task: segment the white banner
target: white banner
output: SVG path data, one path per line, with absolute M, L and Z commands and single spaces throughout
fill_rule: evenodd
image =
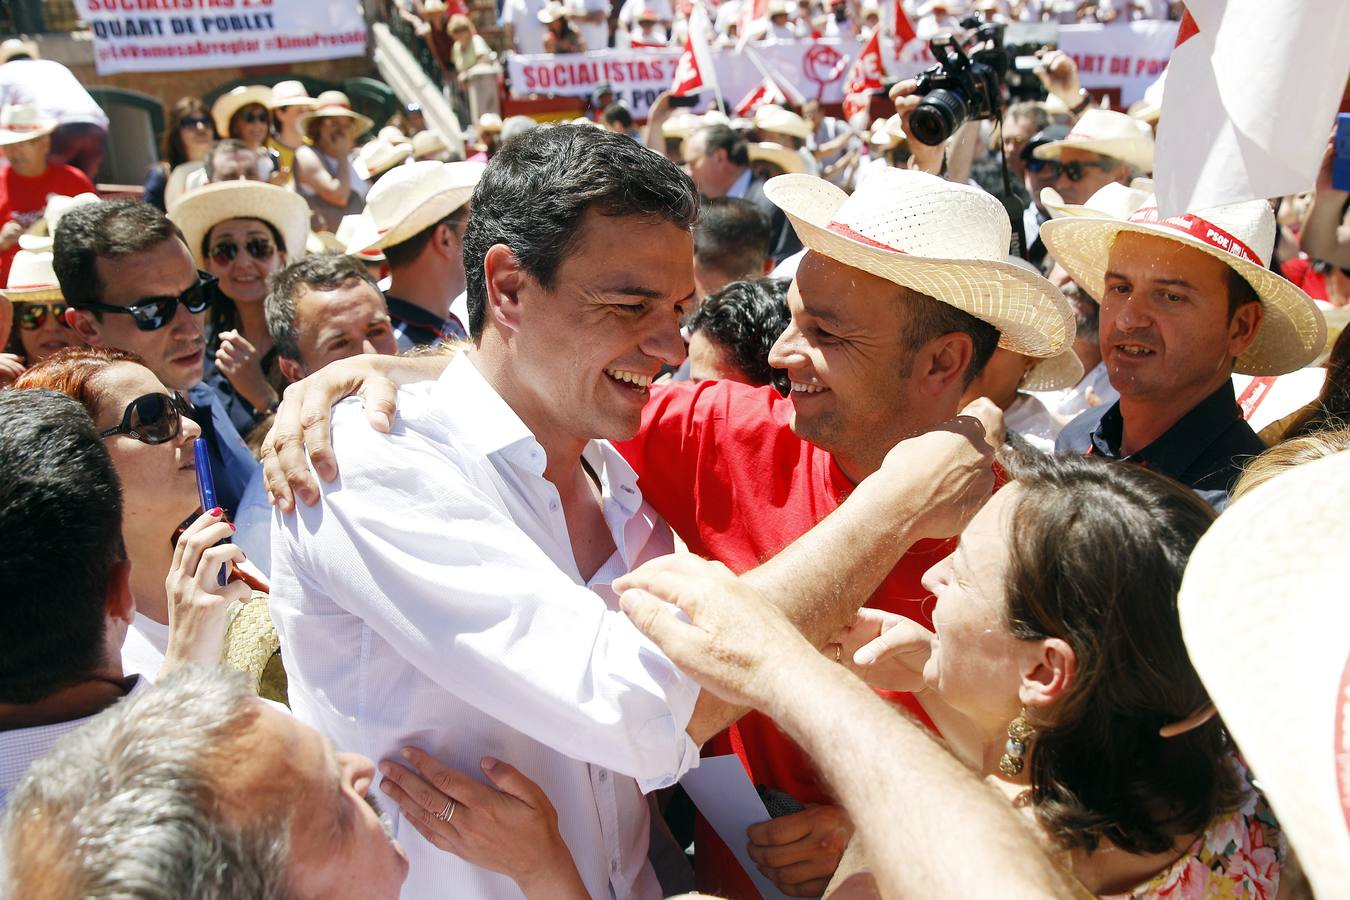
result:
M 1119 25 L 1104 25 L 1098 24 L 1061 26 L 1059 33 L 1059 48 L 1072 57 L 1078 65 L 1080 81 L 1084 88 L 1112 94 L 1112 104 L 1122 109 L 1141 99 L 1146 88 L 1160 76 L 1171 56 L 1176 40 L 1178 23 L 1174 21 L 1137 21 Z
M 547 54 L 511 55 L 507 60 L 512 97 L 523 98 L 532 95 L 590 97 L 597 83 L 605 80 L 611 84 L 618 102 L 623 102 L 637 119 L 645 119 L 651 104 L 659 94 L 671 87 L 682 50 L 677 46 L 664 49 L 617 49 L 558 55 Z
M 88 24 L 93 37 L 96 72 L 101 76 L 120 72 L 176 71 L 290 63 L 365 55 L 367 32 L 360 4 L 354 0 L 323 2 L 319 0 L 74 0 L 80 18 Z

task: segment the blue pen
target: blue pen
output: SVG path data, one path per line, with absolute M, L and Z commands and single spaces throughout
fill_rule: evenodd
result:
M 196 438 L 193 445 L 195 470 L 201 506 L 204 513 L 218 507 L 214 483 L 209 460 L 207 441 L 202 438 Z M 222 564 L 218 577 L 218 586 L 224 586 L 228 581 L 228 567 Z M 220 543 L 229 543 L 228 538 Z

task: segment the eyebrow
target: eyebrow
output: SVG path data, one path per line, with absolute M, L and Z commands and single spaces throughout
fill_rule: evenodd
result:
M 617 286 L 600 288 L 599 292 L 603 294 L 617 294 L 655 300 L 661 299 L 665 296 L 664 292 L 638 284 L 621 284 Z
M 1178 286 L 1192 290 L 1196 290 L 1194 285 L 1186 280 L 1181 278 L 1153 278 L 1148 280 L 1154 284 L 1169 286 Z M 1104 280 L 1112 279 L 1116 279 L 1124 281 L 1131 281 L 1130 277 L 1118 272 L 1111 271 L 1107 271 L 1104 276 Z

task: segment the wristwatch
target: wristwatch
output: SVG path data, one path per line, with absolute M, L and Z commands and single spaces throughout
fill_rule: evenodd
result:
M 1085 89 L 1080 88 L 1080 93 L 1081 97 L 1078 103 L 1073 106 L 1070 110 L 1071 114 L 1075 116 L 1080 116 L 1092 103 L 1092 95 Z

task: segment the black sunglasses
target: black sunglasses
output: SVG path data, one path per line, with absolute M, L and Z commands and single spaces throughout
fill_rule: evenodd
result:
M 1038 174 L 1047 169 L 1057 178 L 1061 173 L 1072 182 L 1078 182 L 1084 177 L 1086 168 L 1108 169 L 1110 165 L 1097 162 L 1079 162 L 1061 163 L 1057 161 L 1037 159 L 1033 158 L 1027 162 L 1027 170 L 1034 174 Z
M 18 305 L 20 312 L 20 323 L 22 330 L 29 331 L 40 329 L 46 322 L 49 316 L 55 319 L 58 324 L 67 327 L 64 318 L 64 313 L 68 306 L 64 303 L 39 303 L 25 302 Z
M 192 408 L 179 393 L 170 394 L 154 393 L 140 396 L 129 403 L 118 426 L 99 432 L 102 439 L 122 433 L 148 445 L 157 445 L 167 442 L 180 435 L 182 416 L 191 416 Z
M 237 115 L 239 121 L 246 123 L 263 123 L 271 121 L 268 112 L 244 112 Z
M 209 128 L 212 123 L 210 118 L 203 116 L 195 116 L 191 117 L 186 117 L 180 120 L 180 128 L 194 128 L 198 127 Z
M 218 282 L 215 276 L 199 271 L 197 281 L 177 296 L 143 298 L 129 306 L 119 306 L 93 302 L 78 303 L 75 308 L 132 315 L 138 329 L 142 331 L 152 331 L 164 327 L 175 317 L 180 302 L 191 314 L 202 313 L 209 304 L 210 298 L 209 290 Z
M 222 241 L 214 246 L 210 251 L 211 258 L 217 265 L 224 266 L 233 261 L 238 255 L 241 249 L 246 250 L 253 259 L 263 261 L 271 259 L 277 250 L 276 246 L 268 238 L 251 238 L 241 246 L 236 243 L 228 241 Z

